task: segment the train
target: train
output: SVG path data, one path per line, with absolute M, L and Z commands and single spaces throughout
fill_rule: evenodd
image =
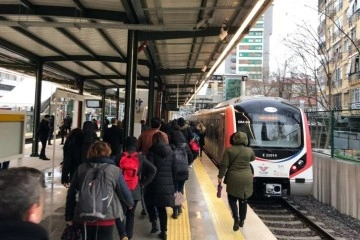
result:
M 230 146 L 230 136 L 234 133 L 239 131 L 247 133 L 249 141 L 249 145 L 255 152 L 256 158 L 251 164 L 251 169 L 253 173 L 254 192 L 254 196 L 259 197 L 304 196 L 311 195 L 313 186 L 313 160 L 310 131 L 307 118 L 303 110 L 298 107 L 292 105 L 282 98 L 258 96 L 253 96 L 249 97 L 240 97 L 219 104 L 213 109 L 200 111 L 187 117 L 188 121 L 202 122 L 206 127 L 206 133 L 204 150 L 212 161 L 219 166 L 225 149 Z

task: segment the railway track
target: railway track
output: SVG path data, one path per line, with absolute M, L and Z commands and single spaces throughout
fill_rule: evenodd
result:
M 273 200 L 252 201 L 248 203 L 254 211 L 262 220 L 279 240 L 289 240 L 293 239 L 300 240 L 334 240 L 340 238 L 336 238 L 331 234 L 332 230 L 326 229 L 319 223 L 315 222 L 315 218 L 306 212 L 298 211 L 297 208 L 290 203 L 286 199 L 280 198 Z

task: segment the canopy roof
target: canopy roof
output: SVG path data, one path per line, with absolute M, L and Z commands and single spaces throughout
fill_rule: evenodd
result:
M 221 61 L 243 37 L 271 3 L 272 0 L 150 0 L 63 0 L 59 1 L 47 0 L 2 0 L 0 4 L 0 67 L 11 69 L 34 75 L 37 63 L 44 63 L 44 79 L 66 85 L 71 88 L 77 88 L 79 81 L 84 81 L 84 91 L 99 93 L 105 89 L 124 88 L 126 83 L 128 36 L 129 30 L 137 31 L 138 45 L 137 88 L 148 88 L 150 68 L 155 74 L 155 87 L 165 91 L 167 101 L 184 103 L 200 85 L 208 79 Z M 220 33 L 225 37 L 222 41 L 219 37 Z

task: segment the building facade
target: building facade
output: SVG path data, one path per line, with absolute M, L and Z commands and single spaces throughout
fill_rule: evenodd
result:
M 360 43 L 360 19 L 360 1 L 354 0 L 347 1 L 339 0 L 327 1 L 323 0 L 319 0 L 319 15 L 320 23 L 318 29 L 320 44 L 319 48 L 324 48 L 323 52 L 328 54 L 329 64 L 329 72 L 319 71 L 322 76 L 322 90 L 324 90 L 327 96 L 331 95 L 331 108 L 340 110 L 360 110 L 360 67 L 359 63 Z M 344 115 L 358 114 L 357 111 L 345 112 Z M 327 83 L 327 79 L 331 79 L 331 84 Z
M 249 80 L 256 80 L 260 81 L 269 76 L 269 39 L 272 32 L 272 14 L 273 10 L 271 5 L 267 10 L 263 16 L 259 18 L 255 25 L 251 28 L 247 36 L 246 35 L 232 52 L 225 60 L 225 74 L 242 75 L 247 75 Z

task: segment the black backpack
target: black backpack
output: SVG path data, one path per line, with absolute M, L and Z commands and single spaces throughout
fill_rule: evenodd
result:
M 106 168 L 108 168 L 110 164 L 97 164 L 94 166 L 90 163 L 85 163 L 85 174 L 80 190 L 79 195 L 78 208 L 80 220 L 85 221 L 95 221 L 99 220 L 104 219 L 106 215 L 111 202 L 113 198 L 114 191 L 112 187 L 107 185 L 107 181 Z
M 186 143 L 184 143 L 180 146 L 173 146 L 173 148 L 175 155 L 175 162 L 177 175 L 181 175 L 185 173 L 188 173 L 188 159 L 187 154 L 185 148 Z

